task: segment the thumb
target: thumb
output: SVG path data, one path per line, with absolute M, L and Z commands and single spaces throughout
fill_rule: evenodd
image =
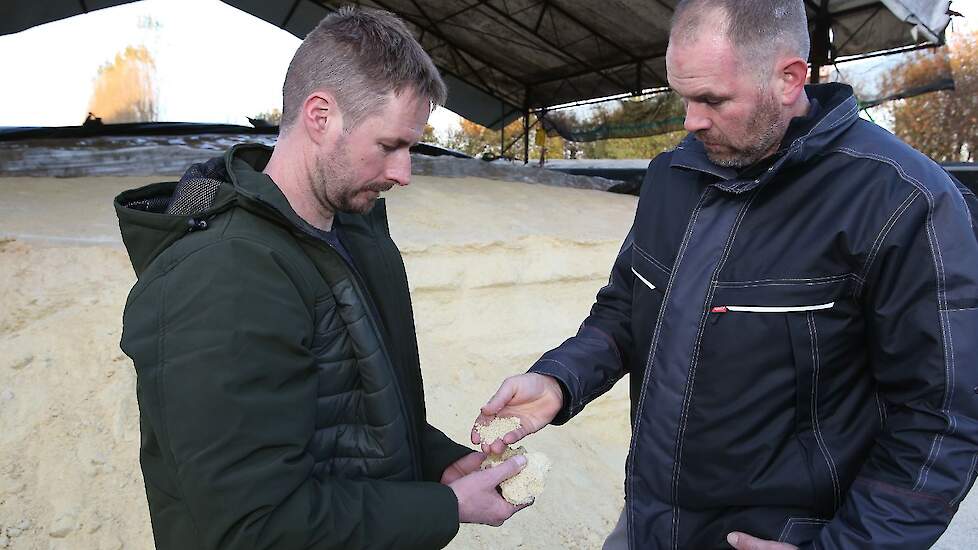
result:
M 527 464 L 527 458 L 523 455 L 517 455 L 505 461 L 501 464 L 486 471 L 494 486 L 497 486 L 504 481 L 518 474 Z
M 738 550 L 767 550 L 783 547 L 779 543 L 775 543 L 770 541 L 765 541 L 744 533 L 738 532 L 730 532 L 726 538 L 728 543 L 734 548 Z

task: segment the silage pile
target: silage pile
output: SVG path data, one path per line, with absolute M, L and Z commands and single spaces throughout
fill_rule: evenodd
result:
M 118 238 L 110 201 L 116 191 L 154 178 L 5 178 L 0 183 L 0 377 L 0 548 L 112 549 L 153 547 L 137 456 L 139 437 L 133 366 L 118 348 L 122 307 L 134 277 Z M 479 407 L 506 376 L 522 371 L 541 353 L 575 332 L 602 284 L 634 212 L 635 198 L 598 192 L 471 178 L 416 177 L 411 187 L 392 192 L 388 199 L 391 229 L 404 255 L 412 288 L 430 421 L 465 443 Z M 596 548 L 613 525 L 620 508 L 622 469 L 628 438 L 626 390 L 623 383 L 605 398 L 595 402 L 568 427 L 548 428 L 524 442 L 551 457 L 562 457 L 548 475 L 546 493 L 501 528 L 465 526 L 449 548 Z

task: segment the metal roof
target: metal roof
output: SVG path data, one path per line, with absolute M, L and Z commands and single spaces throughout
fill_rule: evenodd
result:
M 385 9 L 401 15 L 443 73 L 451 92 L 446 106 L 467 119 L 495 129 L 529 110 L 666 86 L 664 59 L 670 18 L 678 0 L 363 0 L 357 4 Z M 813 41 L 812 63 L 819 66 L 838 58 L 869 55 L 879 51 L 941 43 L 948 21 L 949 0 L 806 0 Z M 131 0 L 7 0 L 0 9 L 0 36 L 66 17 L 124 3 Z M 349 1 L 316 0 L 222 0 L 302 38 L 326 14 Z

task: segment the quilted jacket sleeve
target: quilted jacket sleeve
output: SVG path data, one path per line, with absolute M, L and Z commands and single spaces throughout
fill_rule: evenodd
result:
M 445 468 L 464 456 L 475 451 L 469 448 L 454 442 L 442 432 L 429 424 L 425 424 L 421 437 L 424 458 L 423 465 L 424 479 L 431 481 L 439 481 Z
M 867 278 L 866 309 L 870 339 L 870 362 L 887 410 L 885 426 L 836 515 L 809 547 L 822 549 L 865 548 L 928 548 L 940 537 L 974 480 L 978 449 L 978 243 L 972 222 L 976 204 L 974 195 L 967 191 L 964 198 L 951 186 L 917 185 L 917 197 L 883 240 Z
M 145 424 L 159 437 L 159 450 L 169 467 L 144 472 L 149 493 L 164 485 L 176 492 L 159 498 L 181 500 L 194 521 L 196 548 L 344 549 L 349 548 L 441 548 L 458 530 L 457 502 L 450 488 L 436 483 L 346 479 L 314 475 L 314 459 L 306 450 L 316 426 L 317 369 L 307 341 L 312 321 L 294 270 L 275 251 L 242 238 L 219 241 L 185 258 L 151 282 L 127 304 L 123 347 L 137 365 L 139 405 Z

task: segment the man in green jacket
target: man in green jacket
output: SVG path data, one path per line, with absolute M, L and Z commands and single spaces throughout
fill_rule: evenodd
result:
M 275 150 L 255 145 L 235 146 L 223 157 L 192 167 L 179 182 L 161 183 L 123 193 L 114 201 L 123 236 L 138 278 L 126 304 L 121 348 L 135 361 L 142 438 L 140 456 L 156 545 L 161 549 L 260 548 L 442 548 L 456 535 L 460 521 L 499 525 L 518 510 L 496 493 L 497 484 L 518 472 L 525 462 L 516 458 L 493 470 L 478 471 L 483 455 L 455 443 L 427 423 L 411 303 L 402 260 L 389 235 L 381 192 L 410 182 L 410 146 L 419 140 L 432 105 L 443 103 L 447 91 L 433 64 L 399 19 L 383 11 L 344 9 L 325 18 L 301 44 L 286 74 L 282 127 Z

